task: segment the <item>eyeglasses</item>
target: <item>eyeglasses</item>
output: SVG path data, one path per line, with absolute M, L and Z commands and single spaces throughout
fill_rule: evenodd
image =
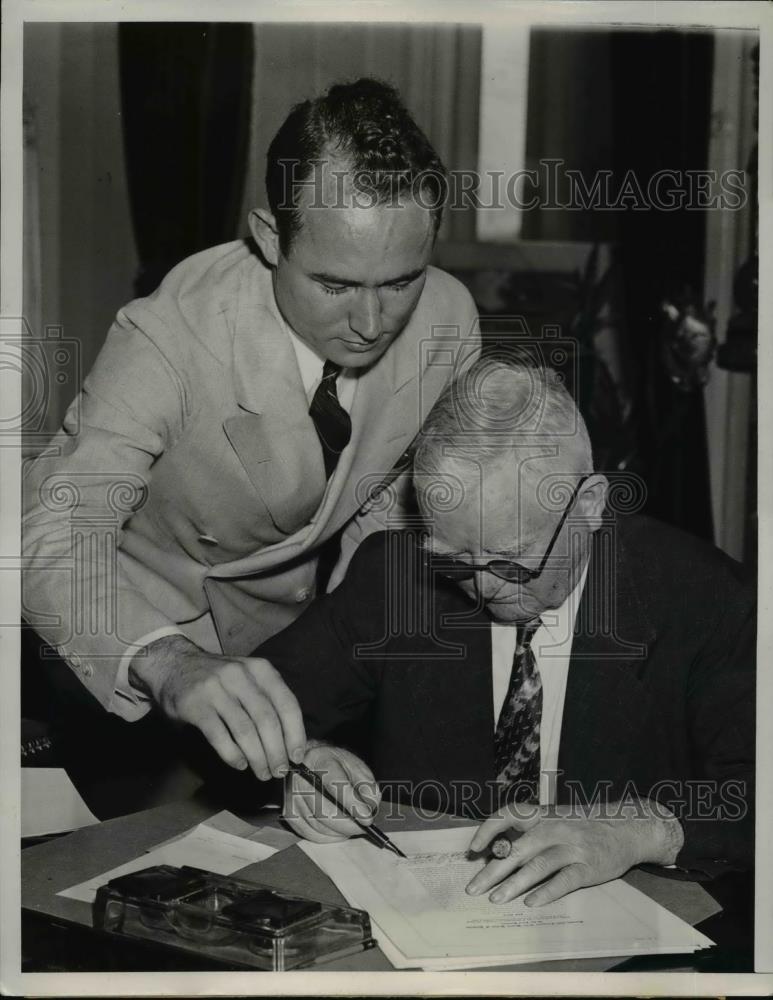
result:
M 496 558 L 481 564 L 470 563 L 444 556 L 435 554 L 428 550 L 427 554 L 430 558 L 432 567 L 446 577 L 457 582 L 471 580 L 476 572 L 486 571 L 508 582 L 521 584 L 536 579 L 542 573 L 564 523 L 578 496 L 583 483 L 589 478 L 589 474 L 582 477 L 575 488 L 556 528 L 538 567 L 534 569 L 527 568 L 514 561 L 502 558 Z

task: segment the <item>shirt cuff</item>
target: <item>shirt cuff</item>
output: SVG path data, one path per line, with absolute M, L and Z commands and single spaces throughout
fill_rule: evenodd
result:
M 128 647 L 120 662 L 116 677 L 114 694 L 128 700 L 136 706 L 150 701 L 149 696 L 132 686 L 129 680 L 129 667 L 132 660 L 140 651 L 159 639 L 184 634 L 177 626 L 172 625 L 159 628 L 147 634 Z

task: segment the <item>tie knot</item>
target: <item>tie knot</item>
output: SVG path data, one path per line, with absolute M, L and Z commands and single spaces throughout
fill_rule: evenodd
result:
M 541 619 L 537 618 L 536 620 L 530 622 L 517 625 L 517 649 L 528 649 L 536 632 L 542 624 Z
M 336 379 L 342 370 L 342 366 L 330 360 L 325 360 L 323 367 L 322 380 L 326 381 L 330 379 Z

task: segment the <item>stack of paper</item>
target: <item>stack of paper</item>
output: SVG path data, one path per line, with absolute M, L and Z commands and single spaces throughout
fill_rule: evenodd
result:
M 302 841 L 301 848 L 335 883 L 351 905 L 367 910 L 381 949 L 396 968 L 454 969 L 574 958 L 623 956 L 653 953 L 687 953 L 713 944 L 708 938 L 640 892 L 620 880 L 575 892 L 555 903 L 540 907 L 526 907 L 521 898 L 505 904 L 494 904 L 486 896 L 470 897 L 463 890 L 485 861 L 468 857 L 466 851 L 475 827 L 393 834 L 392 839 L 408 857 L 405 861 L 361 838 L 323 846 Z
M 97 889 L 114 878 L 156 865 L 189 866 L 224 875 L 230 874 L 246 866 L 270 857 L 287 844 L 279 841 L 280 836 L 292 843 L 295 838 L 278 831 L 256 829 L 225 812 L 216 815 L 179 836 L 171 839 L 134 859 L 77 885 L 61 891 L 60 895 L 90 903 L 95 900 Z

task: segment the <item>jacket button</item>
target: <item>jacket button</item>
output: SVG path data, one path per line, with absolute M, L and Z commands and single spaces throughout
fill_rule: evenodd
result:
M 297 603 L 303 603 L 307 601 L 311 596 L 311 588 L 306 587 L 299 589 L 296 593 L 295 597 Z
M 90 678 L 93 676 L 93 667 L 89 664 L 87 664 L 82 667 L 82 672 L 85 677 Z

